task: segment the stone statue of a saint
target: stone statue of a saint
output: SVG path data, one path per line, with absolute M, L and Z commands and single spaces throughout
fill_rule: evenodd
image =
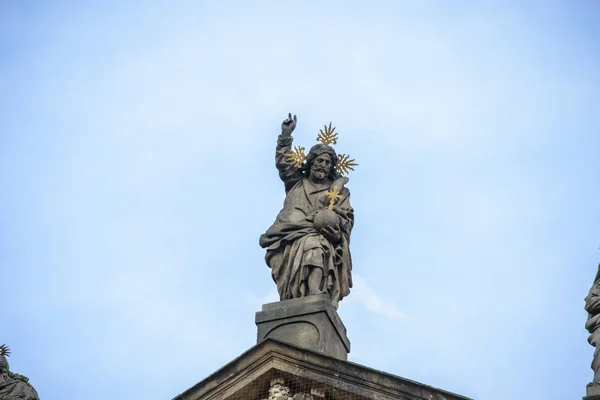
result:
M 8 348 L 3 344 L 0 348 L 0 400 L 39 400 L 39 397 L 35 389 L 28 383 L 28 378 L 11 372 L 6 357 L 10 354 Z
M 290 115 L 282 124 L 281 133 L 277 140 L 275 159 L 279 175 L 284 184 L 286 196 L 283 206 L 272 226 L 260 238 L 260 246 L 266 249 L 266 262 L 271 269 L 281 300 L 285 300 L 324 293 L 329 295 L 333 304 L 337 309 L 339 301 L 349 294 L 352 283 L 351 273 L 352 265 L 349 244 L 354 221 L 353 209 L 349 203 L 350 191 L 344 186 L 348 181 L 348 177 L 343 177 L 338 170 L 340 158 L 328 143 L 337 143 L 332 137 L 333 130 L 327 128 L 325 137 L 330 138 L 312 147 L 306 157 L 293 158 L 292 141 L 292 133 L 296 126 L 297 118 Z
M 594 372 L 594 377 L 592 382 L 588 386 L 588 395 L 595 394 L 600 394 L 600 264 L 594 282 L 585 299 L 585 309 L 588 313 L 588 318 L 585 325 L 590 334 L 588 341 L 595 349 L 591 366 Z

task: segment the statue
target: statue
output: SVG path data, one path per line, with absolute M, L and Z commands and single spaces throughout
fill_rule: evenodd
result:
M 293 396 L 290 393 L 290 388 L 284 385 L 284 380 L 276 378 L 271 380 L 267 398 L 262 400 L 314 400 L 313 396 L 307 393 L 298 393 Z
M 39 400 L 37 392 L 28 382 L 28 378 L 18 374 L 12 373 L 9 369 L 9 365 L 5 357 L 10 355 L 10 351 L 6 345 L 2 345 L 0 348 L 0 400 Z
M 266 249 L 266 263 L 271 268 L 281 301 L 311 295 L 328 294 L 336 310 L 340 301 L 349 294 L 352 283 L 351 273 L 352 265 L 349 244 L 354 221 L 353 210 L 349 202 L 350 192 L 345 186 L 349 179 L 343 176 L 358 165 L 345 154 L 338 155 L 330 145 L 337 143 L 337 134 L 331 124 L 319 133 L 317 140 L 322 142 L 312 147 L 306 157 L 303 147 L 297 146 L 292 150 L 292 133 L 296 127 L 297 117 L 290 114 L 282 124 L 276 147 L 276 167 L 284 184 L 286 196 L 283 206 L 272 226 L 260 238 L 260 246 Z

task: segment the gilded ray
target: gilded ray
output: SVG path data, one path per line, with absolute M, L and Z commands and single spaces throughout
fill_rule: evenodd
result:
M 0 346 L 0 356 L 9 356 L 10 354 L 10 349 L 4 344 Z
M 301 168 L 304 161 L 306 157 L 304 152 L 306 148 L 298 146 L 294 146 L 296 147 L 290 152 L 285 154 L 286 157 L 288 162 L 292 163 L 295 167 L 300 168 Z
M 338 159 L 336 164 L 336 168 L 339 173 L 343 175 L 347 175 L 350 171 L 354 171 L 354 167 L 358 166 L 360 164 L 355 163 L 355 159 L 350 159 L 349 155 L 342 154 L 338 154 Z
M 338 133 L 334 132 L 335 131 L 335 127 L 332 128 L 332 124 L 330 121 L 329 128 L 326 124 L 324 127 L 324 130 L 320 130 L 320 132 L 317 137 L 317 141 L 320 141 L 323 145 L 337 144 Z

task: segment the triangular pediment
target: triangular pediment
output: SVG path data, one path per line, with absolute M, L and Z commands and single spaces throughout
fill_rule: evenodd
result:
M 244 400 L 260 400 L 267 399 L 269 386 L 274 379 L 283 381 L 292 395 L 300 393 L 312 393 L 312 397 L 316 400 L 324 399 L 333 400 L 349 399 L 356 400 L 389 399 L 418 400 L 469 400 L 468 398 L 438 389 L 413 381 L 297 347 L 268 339 L 249 350 L 208 377 L 182 393 L 172 400 L 204 400 L 213 399 Z

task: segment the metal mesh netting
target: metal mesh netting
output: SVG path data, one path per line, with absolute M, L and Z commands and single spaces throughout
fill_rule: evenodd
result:
M 334 385 L 326 385 L 303 378 L 278 371 L 276 374 L 267 374 L 250 383 L 232 395 L 227 397 L 228 400 L 370 400 L 362 395 L 355 394 Z

